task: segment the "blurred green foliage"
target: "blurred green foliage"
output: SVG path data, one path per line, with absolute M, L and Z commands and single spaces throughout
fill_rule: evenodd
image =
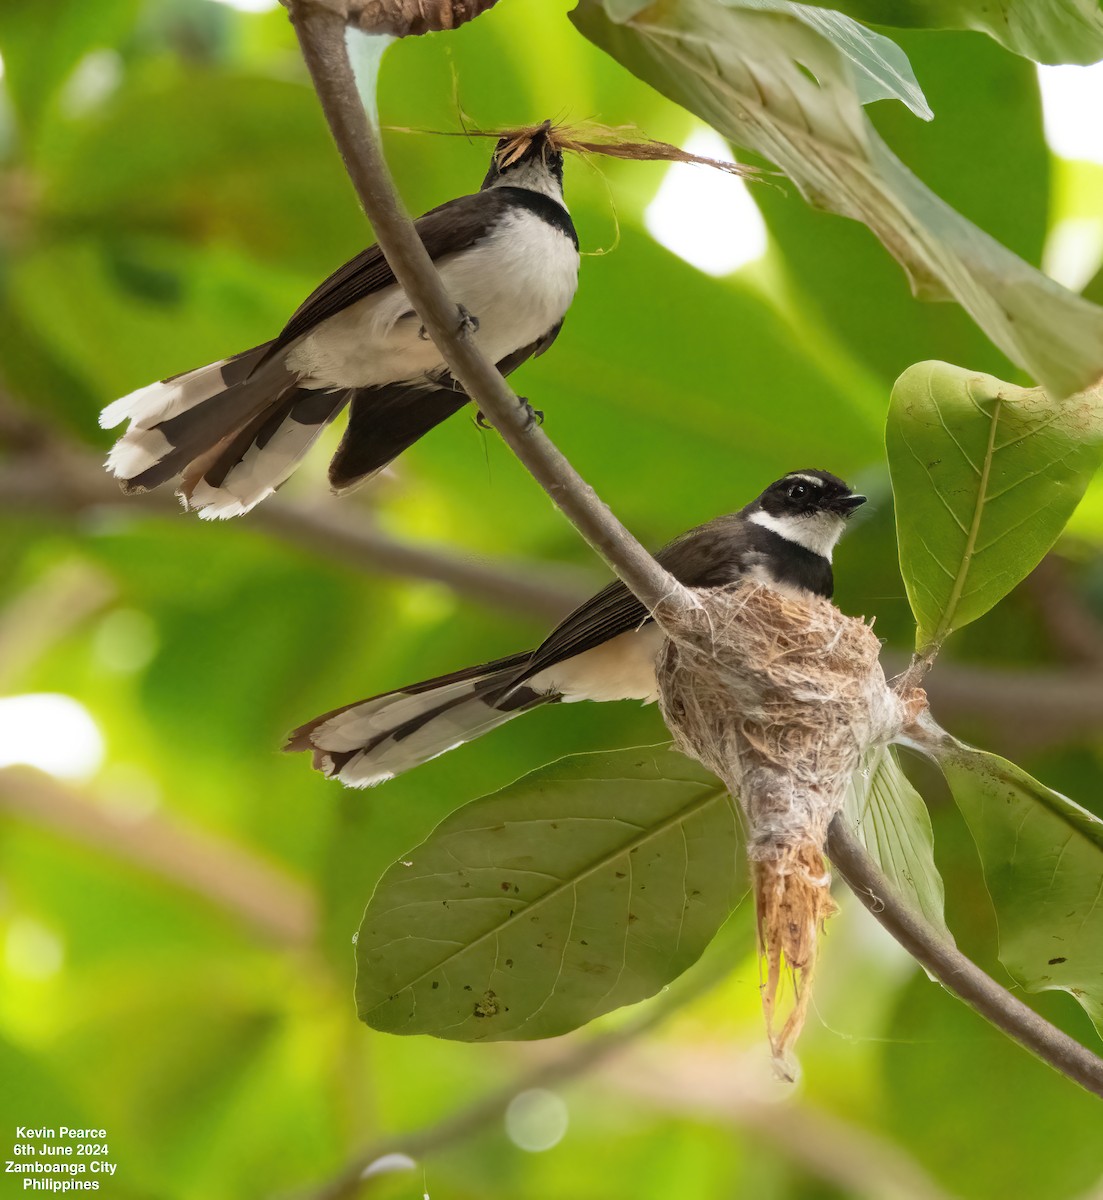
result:
M 276 934 L 205 888 L 18 804 L 24 776 L 0 775 L 0 1078 L 0 1150 L 16 1123 L 105 1125 L 120 1170 L 105 1195 L 201 1200 L 282 1195 L 331 1175 L 364 1143 L 453 1113 L 532 1061 L 516 1047 L 454 1044 L 371 1032 L 355 1019 L 352 934 L 382 872 L 460 804 L 568 752 L 652 744 L 665 736 L 656 711 L 627 705 L 549 707 L 369 794 L 343 792 L 276 751 L 285 729 L 335 703 L 516 649 L 540 637 L 547 623 L 522 611 L 492 611 L 437 584 L 387 578 L 284 540 L 256 519 L 212 526 L 141 502 L 51 510 L 17 471 L 23 452 L 15 438 L 0 463 L 0 681 L 7 693 L 64 692 L 84 703 L 106 738 L 105 764 L 77 791 L 86 810 L 143 840 L 151 826 L 193 830 L 276 874 L 265 879 L 317 932 Z M 110 444 L 95 415 L 115 395 L 269 337 L 312 286 L 370 237 L 330 142 L 282 11 L 246 15 L 204 0 L 7 0 L 0 8 L 0 379 L 7 399 L 58 430 L 94 461 Z M 766 257 L 723 279 L 702 274 L 653 241 L 643 221 L 666 167 L 610 161 L 568 164 L 568 196 L 586 250 L 616 249 L 584 260 L 580 293 L 554 350 L 515 376 L 565 453 L 649 544 L 736 506 L 791 467 L 826 466 L 865 488 L 875 501 L 837 553 L 840 606 L 872 617 L 893 650 L 907 651 L 915 633 L 899 571 L 881 431 L 893 379 L 922 358 L 1019 378 L 958 307 L 915 302 L 899 269 L 864 227 L 808 208 L 788 185 L 752 189 L 771 235 Z M 800 1047 L 805 1080 L 792 1094 L 757 1080 L 766 1058 L 747 905 L 717 948 L 735 963 L 730 979 L 653 1034 L 647 1057 L 566 1090 L 571 1126 L 554 1150 L 525 1153 L 495 1120 L 414 1172 L 380 1181 L 380 1196 L 570 1198 L 931 1196 L 1064 1198 L 1084 1195 L 1103 1170 L 1095 1103 L 1002 1038 L 927 981 L 846 899 L 825 943 L 814 1014 Z M 928 126 L 891 101 L 867 110 L 893 152 L 961 212 L 1036 266 L 1047 234 L 1063 216 L 1094 212 L 1103 190 L 1099 168 L 1053 163 L 1044 145 L 1033 65 L 977 34 L 894 30 L 936 115 Z M 504 0 L 459 32 L 396 43 L 382 64 L 380 106 L 384 125 L 456 131 L 462 114 L 487 129 L 546 117 L 628 124 L 681 143 L 695 123 L 587 43 L 566 21 L 567 0 Z M 600 580 L 591 558 L 500 444 L 460 415 L 405 455 L 394 472 L 340 507 L 400 538 L 499 560 L 554 562 Z M 999 976 L 993 915 L 966 824 L 925 777 L 949 924 L 962 948 Z M 1026 585 L 953 639 L 943 662 L 1019 671 L 1068 661 L 1037 597 Z M 479 183 L 487 143 L 389 131 L 386 149 L 409 206 L 417 212 Z M 1078 602 L 1103 615 L 1103 496 L 1093 484 L 1061 545 Z M 1015 756 L 1036 775 L 1099 811 L 1100 739 Z M 953 731 L 995 747 L 1015 747 L 1020 732 L 970 711 Z M 316 453 L 276 500 L 322 498 L 325 454 Z M 1067 995 L 1031 999 L 1085 1042 L 1094 1031 Z M 221 876 L 254 885 L 215 856 Z M 734 1080 L 735 1101 L 708 1104 Z

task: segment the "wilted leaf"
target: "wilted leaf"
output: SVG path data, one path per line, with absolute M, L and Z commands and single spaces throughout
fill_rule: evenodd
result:
M 789 176 L 810 204 L 865 223 L 906 270 L 918 294 L 930 299 L 955 298 L 1005 355 L 1060 397 L 1083 391 L 1103 375 L 1103 311 L 1047 278 L 950 208 L 906 169 L 881 140 L 862 111 L 851 66 L 835 45 L 793 16 L 737 8 L 711 0 L 689 0 L 677 5 L 653 5 L 618 21 L 613 0 L 581 0 L 571 17 L 583 33 L 633 72 L 711 124 L 732 141 L 772 160 Z
M 859 20 L 881 25 L 936 29 L 963 29 L 983 32 L 1016 54 L 1044 63 L 1092 63 L 1103 57 L 1103 14 L 1096 0 L 986 0 L 929 0 L 922 3 L 902 4 L 897 0 L 823 0 L 826 7 L 848 13 Z M 810 0 L 811 5 L 819 6 L 817 0 Z
M 1103 821 L 1061 794 L 1046 787 L 1013 764 L 997 756 L 948 740 L 939 753 L 939 762 L 976 843 L 999 924 L 1000 959 L 1014 978 L 1030 991 L 1065 990 L 1075 996 L 1103 1034 Z
M 736 903 L 739 861 L 738 817 L 721 784 L 694 763 L 665 747 L 572 756 L 542 768 L 500 791 L 464 806 L 383 876 L 367 908 L 357 941 L 357 999 L 360 1018 L 375 1028 L 394 1033 L 425 1033 L 463 1041 L 542 1038 L 564 1033 L 609 1010 L 650 996 L 696 961 Z
M 893 747 L 884 747 L 870 753 L 861 769 L 853 778 L 845 800 L 843 815 L 873 859 L 901 897 L 919 911 L 948 939 L 953 940 L 945 923 L 943 881 L 934 860 L 932 827 L 926 805 L 905 775 Z
M 895 498 L 902 573 L 917 624 L 917 646 L 936 649 L 949 633 L 984 614 L 1030 572 L 1056 540 L 1088 484 L 1099 461 L 1103 413 L 1096 395 L 1078 397 L 1079 403 L 1055 404 L 1041 388 L 1025 389 L 944 363 L 917 363 L 899 378 L 893 392 L 885 435 Z
M 865 27 L 841 12 L 786 0 L 721 0 L 730 7 L 784 14 L 796 18 L 832 42 L 851 64 L 857 96 L 863 105 L 881 99 L 898 99 L 916 115 L 928 121 L 934 117 L 905 53 L 892 40 Z

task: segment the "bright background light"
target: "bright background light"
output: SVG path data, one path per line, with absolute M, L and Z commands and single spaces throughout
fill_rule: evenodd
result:
M 1037 73 L 1042 102 L 1045 138 L 1052 153 L 1064 162 L 1055 166 L 1055 221 L 1047 237 L 1042 260 L 1042 268 L 1052 279 L 1077 292 L 1094 276 L 1103 261 L 1103 214 L 1098 205 L 1098 181 L 1093 174 L 1103 162 L 1103 63 L 1090 66 L 1037 66 Z
M 1057 66 L 1038 65 L 1037 70 L 1042 101 L 1045 137 L 1053 153 L 1065 159 L 1090 161 L 1103 164 L 1103 62 L 1090 66 L 1061 65 Z
M 214 1 L 244 12 L 258 13 L 271 11 L 279 7 L 279 0 L 216 0 Z
M 3 946 L 3 959 L 5 968 L 13 975 L 30 980 L 44 980 L 56 975 L 61 968 L 64 960 L 64 946 L 59 937 L 52 931 L 37 921 L 26 917 L 15 917 L 9 924 Z
M 539 1088 L 522 1091 L 511 1101 L 505 1116 L 506 1131 L 511 1141 L 521 1149 L 531 1152 L 541 1152 L 551 1149 L 560 1142 L 565 1135 L 568 1127 L 568 1110 L 565 1102 L 554 1092 Z
M 657 242 L 701 271 L 714 276 L 726 275 L 763 256 L 767 246 L 766 226 L 742 179 L 703 166 L 675 163 L 670 166 L 656 195 L 644 214 L 646 227 Z M 702 129 L 691 136 L 683 148 L 692 154 L 730 160 L 731 152 L 724 140 L 713 131 Z
M 88 710 L 75 699 L 62 694 L 40 693 L 0 698 L 0 767 L 21 764 L 33 766 L 62 779 L 85 780 L 95 773 L 103 761 L 104 747 L 102 735 Z

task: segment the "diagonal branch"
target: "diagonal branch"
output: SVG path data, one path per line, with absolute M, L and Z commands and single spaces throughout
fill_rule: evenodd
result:
M 482 561 L 443 548 L 421 545 L 395 538 L 363 520 L 363 513 L 346 503 L 304 504 L 278 496 L 267 501 L 250 518 L 252 525 L 309 553 L 364 570 L 443 584 L 464 598 L 508 612 L 556 621 L 582 601 L 591 591 L 581 573 L 576 585 L 566 569 L 529 564 L 514 566 Z M 161 515 L 182 514 L 172 497 L 161 491 L 126 497 L 91 456 L 75 447 L 45 424 L 27 422 L 20 427 L 34 432 L 34 440 L 25 446 L 9 440 L 16 451 L 0 469 L 0 505 L 16 511 L 29 509 L 70 514 L 109 507 Z M 4 436 L 6 415 L 13 426 L 19 414 L 0 403 L 0 442 Z
M 518 398 L 503 378 L 461 329 L 458 307 L 449 296 L 396 191 L 375 133 L 360 101 L 347 51 L 345 19 L 315 0 L 291 0 L 291 16 L 316 91 L 347 170 L 390 267 L 454 376 L 561 511 L 648 609 L 697 607 L 690 593 L 668 574 L 625 528 L 540 429 L 527 419 Z
M 1103 1097 L 1103 1060 L 1036 1013 L 985 973 L 897 895 L 839 815 L 829 828 L 826 852 L 846 883 L 872 915 L 910 954 L 956 996 L 1030 1052 L 1095 1095 Z

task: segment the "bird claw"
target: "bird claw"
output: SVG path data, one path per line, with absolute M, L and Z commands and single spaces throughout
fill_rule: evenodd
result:
M 461 337 L 469 337 L 475 334 L 480 326 L 479 318 L 470 313 L 462 304 L 457 306 L 459 317 L 457 328 L 457 335 Z M 425 341 L 431 340 L 426 327 L 421 325 L 418 332 L 418 339 Z
M 473 335 L 479 330 L 480 324 L 479 319 L 468 311 L 461 303 L 457 307 L 459 318 L 459 322 L 457 330 L 458 335 L 462 337 L 468 337 Z
M 527 399 L 523 397 L 518 397 L 519 406 L 524 414 L 526 428 L 530 428 L 534 424 L 542 425 L 544 421 L 544 412 L 533 408 Z M 475 416 L 476 425 L 483 429 L 490 429 L 494 427 L 487 420 L 483 412 L 479 409 Z
M 519 404 L 526 419 L 526 428 L 531 428 L 533 424 L 542 426 L 544 422 L 544 411 L 535 409 L 525 397 L 518 397 Z

